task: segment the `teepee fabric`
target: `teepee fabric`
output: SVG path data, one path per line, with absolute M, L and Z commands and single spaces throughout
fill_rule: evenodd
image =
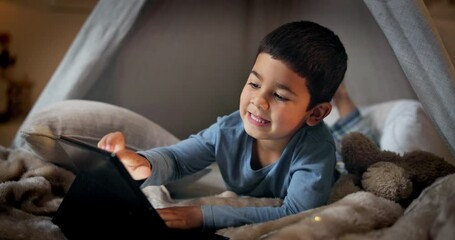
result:
M 455 153 L 455 130 L 454 126 L 455 118 L 455 71 L 446 50 L 443 45 L 436 31 L 426 7 L 421 0 L 390 0 L 386 1 L 370 0 L 365 0 L 365 3 L 385 34 L 402 68 L 418 97 L 428 115 L 433 121 L 450 146 L 452 153 Z
M 100 0 L 81 30 L 65 57 L 31 110 L 29 116 L 43 107 L 62 100 L 91 98 L 90 93 L 96 97 L 105 94 L 114 99 L 114 104 L 125 105 L 133 110 L 140 102 L 150 107 L 140 106 L 143 111 L 139 113 L 155 111 L 164 102 L 151 100 L 143 103 L 135 99 L 128 102 L 120 97 L 135 97 L 129 93 L 118 93 L 119 90 L 130 89 L 131 84 L 151 90 L 138 89 L 147 96 L 161 94 L 174 88 L 191 85 L 185 77 L 189 74 L 183 69 L 174 69 L 179 65 L 187 64 L 191 67 L 200 67 L 197 78 L 207 78 L 206 70 L 212 70 L 211 77 L 217 77 L 218 72 L 227 68 L 229 72 L 243 72 L 247 67 L 240 69 L 237 65 L 245 66 L 244 54 L 256 40 L 253 32 L 262 31 L 265 25 L 274 25 L 278 21 L 288 20 L 287 14 L 295 13 L 301 20 L 318 14 L 317 8 L 323 6 L 333 12 L 322 13 L 324 21 L 334 15 L 335 26 L 343 24 L 351 14 L 335 15 L 341 10 L 318 0 L 294 1 L 192 1 L 191 3 L 179 1 L 113 0 Z M 407 85 L 407 79 L 416 95 L 455 156 L 455 110 L 455 70 L 432 23 L 431 18 L 422 0 L 364 0 L 364 4 L 355 0 L 342 2 L 345 11 L 351 7 L 362 11 L 351 13 L 363 17 L 368 17 L 371 23 L 371 15 L 382 31 L 392 49 L 397 61 L 401 67 L 397 67 Z M 219 70 L 206 67 L 209 62 L 222 61 L 227 55 L 221 51 L 206 50 L 203 54 L 197 50 L 185 55 L 179 52 L 168 53 L 167 45 L 176 45 L 170 50 L 181 49 L 188 45 L 185 36 L 179 37 L 178 33 L 194 35 L 199 33 L 208 37 L 203 39 L 212 42 L 200 43 L 197 38 L 191 39 L 201 45 L 230 44 L 235 40 L 238 54 L 231 54 L 230 59 L 238 59 L 237 63 L 231 60 L 215 65 Z M 173 61 L 165 73 L 156 71 L 143 73 L 139 82 L 130 82 L 138 74 L 121 72 L 112 69 L 120 67 L 127 68 L 143 67 L 149 64 L 160 63 L 161 59 L 155 55 L 162 54 Z M 128 48 L 140 44 L 148 50 L 134 49 L 134 55 L 145 54 L 135 63 L 126 67 L 128 59 L 116 59 L 116 54 L 131 57 L 123 52 L 127 36 L 131 36 Z M 104 89 L 93 92 L 93 88 L 99 88 L 114 78 L 121 78 L 117 83 L 120 87 L 108 92 Z M 190 7 L 197 4 L 201 6 L 198 11 L 206 11 L 208 16 L 216 18 L 217 21 L 207 22 L 202 14 L 188 14 Z M 165 85 L 167 89 L 157 89 L 158 85 L 152 79 L 160 77 L 170 80 L 169 71 L 178 72 L 174 77 L 178 82 L 155 80 Z M 213 15 L 224 11 L 233 13 L 232 19 L 226 20 L 230 24 L 219 25 L 221 17 Z M 169 109 L 165 109 L 166 119 L 174 119 L 177 125 L 181 124 L 179 114 Z M 392 84 L 395 78 L 370 82 L 375 90 L 383 83 Z M 172 28 L 178 29 L 170 35 L 171 42 L 162 42 L 164 32 Z M 212 105 L 226 104 L 222 98 L 226 95 L 214 85 L 214 90 L 220 97 L 220 102 Z M 373 74 L 361 73 L 359 79 L 367 78 L 384 70 L 379 66 Z M 142 64 L 142 60 L 154 54 L 156 58 L 152 63 Z M 364 60 L 386 61 L 380 56 L 367 56 Z M 193 24 L 203 23 L 213 32 L 201 33 L 205 29 Z M 355 32 L 351 25 L 346 27 L 346 37 Z M 204 100 L 204 93 L 201 93 L 196 100 L 201 104 Z M 186 26 L 176 26 L 182 21 L 189 22 L 190 29 Z M 350 48 L 360 52 L 363 49 L 355 44 Z M 363 24 L 352 17 L 349 24 Z M 137 33 L 132 34 L 133 30 L 140 31 L 146 36 L 138 37 Z M 141 20 L 141 14 L 155 14 Z M 303 16 L 297 9 L 304 9 L 307 14 Z M 169 16 L 169 11 L 177 10 L 176 15 Z M 236 78 L 243 78 L 242 74 L 228 76 Z M 353 65 L 363 72 L 365 67 Z M 234 40 L 225 40 L 234 33 Z M 237 90 L 237 85 L 230 86 L 231 90 Z M 165 114 L 155 112 L 153 116 L 160 116 Z M 208 77 L 206 84 L 214 84 Z M 159 44 L 157 48 L 148 47 L 154 44 Z M 153 25 L 146 28 L 141 28 L 145 24 Z M 214 5 L 218 12 L 210 10 Z M 187 115 L 186 121 L 190 120 L 192 115 Z M 373 51 L 367 45 L 366 51 Z M 200 56 L 214 56 L 206 59 Z M 367 95 L 368 91 L 363 91 L 362 95 Z M 158 64 L 152 67 L 159 68 Z

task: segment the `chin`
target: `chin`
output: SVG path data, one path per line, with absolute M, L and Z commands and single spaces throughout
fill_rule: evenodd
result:
M 251 137 L 255 139 L 266 139 L 268 138 L 268 134 L 259 131 L 251 128 L 252 127 L 245 126 L 247 127 L 244 127 L 245 132 Z
M 251 129 L 252 128 L 247 125 L 249 123 L 245 123 L 245 121 L 243 122 L 244 126 L 244 129 L 247 134 L 252 137 L 256 138 L 257 133 L 255 133 L 255 131 Z

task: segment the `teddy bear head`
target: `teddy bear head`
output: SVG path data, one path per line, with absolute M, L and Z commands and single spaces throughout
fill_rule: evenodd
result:
M 351 179 L 356 179 L 360 189 L 374 193 L 379 196 L 392 200 L 406 206 L 421 193 L 422 190 L 433 183 L 437 178 L 442 177 L 455 172 L 455 167 L 447 162 L 442 158 L 430 152 L 418 150 L 405 153 L 401 155 L 397 153 L 380 149 L 376 144 L 363 134 L 357 132 L 353 132 L 346 135 L 342 141 L 342 155 L 345 166 L 348 173 L 355 176 Z

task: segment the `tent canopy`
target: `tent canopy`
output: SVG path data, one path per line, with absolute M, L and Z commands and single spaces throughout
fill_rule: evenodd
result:
M 395 99 L 408 98 L 418 99 L 455 156 L 455 129 L 451 126 L 455 120 L 455 70 L 436 30 L 427 9 L 421 0 L 363 0 L 332 1 L 328 0 L 285 1 L 201 0 L 188 1 L 100 0 L 83 27 L 55 73 L 33 107 L 25 122 L 38 110 L 52 103 L 67 99 L 87 99 L 111 103 L 131 109 L 158 123 L 181 139 L 204 128 L 215 121 L 216 117 L 237 109 L 240 92 L 254 61 L 257 45 L 264 35 L 283 23 L 296 20 L 311 20 L 328 27 L 339 35 L 346 48 L 349 57 L 346 84 L 354 99 L 360 105 L 368 105 Z

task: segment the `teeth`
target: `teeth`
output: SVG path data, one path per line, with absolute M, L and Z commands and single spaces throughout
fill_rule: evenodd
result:
M 251 113 L 251 118 L 255 121 L 259 123 L 265 124 L 266 122 L 266 121 L 259 118 L 252 114 Z

